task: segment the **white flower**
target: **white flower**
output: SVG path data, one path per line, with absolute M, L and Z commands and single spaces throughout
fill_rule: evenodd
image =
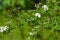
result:
M 5 28 L 3 30 L 5 31 L 9 28 L 6 26 L 2 28 Z
M 34 35 L 34 33 L 32 32 L 30 32 L 30 36 Z
M 39 4 L 35 4 L 35 7 L 38 9 L 42 3 L 37 3 Z
M 4 26 L 0 27 L 0 32 L 6 31 L 8 28 L 7 26 Z
M 40 8 L 39 4 L 35 4 L 35 6 L 38 10 L 39 6 Z
M 5 28 L 1 27 L 0 28 L 0 32 L 3 32 L 3 29 Z
M 39 13 L 35 13 L 35 16 L 39 18 L 41 17 L 41 14 Z
M 45 10 L 43 11 L 47 11 L 48 10 L 48 6 L 47 5 L 43 5 L 42 8 Z

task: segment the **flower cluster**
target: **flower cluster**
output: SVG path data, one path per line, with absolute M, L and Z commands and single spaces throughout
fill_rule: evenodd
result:
M 47 5 L 43 5 L 42 7 L 44 11 L 47 11 L 48 10 L 48 6 Z
M 29 37 L 26 39 L 30 40 L 32 36 L 36 35 L 38 31 L 36 30 L 41 26 L 36 26 L 31 30 L 33 31 L 29 32 Z
M 39 13 L 35 13 L 35 16 L 39 18 L 41 17 L 41 14 Z
M 46 11 L 48 10 L 48 6 L 47 5 L 43 5 L 42 8 L 45 12 Z M 39 9 L 42 3 L 38 3 L 40 4 L 35 4 L 35 6 L 38 10 Z
M 3 27 L 0 27 L 0 32 L 6 31 L 9 27 L 5 26 L 1 26 Z

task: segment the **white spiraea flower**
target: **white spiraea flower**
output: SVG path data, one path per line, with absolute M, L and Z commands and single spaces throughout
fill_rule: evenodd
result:
M 2 28 L 5 28 L 3 30 L 5 31 L 9 28 L 6 26 Z
M 44 11 L 47 11 L 48 10 L 48 6 L 47 5 L 43 5 L 42 7 Z
M 35 16 L 39 18 L 41 17 L 41 14 L 39 13 L 35 13 Z
M 0 32 L 6 31 L 9 27 L 5 26 L 1 26 L 3 27 L 0 27 Z
M 35 7 L 38 9 L 42 3 L 37 3 L 39 4 L 35 4 Z
M 30 36 L 34 35 L 34 33 L 32 32 L 30 32 Z
M 0 32 L 3 32 L 3 29 L 5 28 L 1 27 L 0 28 Z

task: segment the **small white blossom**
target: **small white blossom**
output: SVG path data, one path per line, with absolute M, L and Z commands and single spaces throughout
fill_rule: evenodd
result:
M 35 16 L 39 18 L 41 17 L 41 14 L 39 13 L 35 13 Z
M 0 32 L 6 31 L 8 28 L 7 26 L 4 26 L 0 27 Z
M 35 4 L 35 6 L 38 10 L 39 6 L 40 8 L 39 4 Z
M 30 32 L 30 36 L 34 35 L 34 33 L 32 32 Z
M 38 9 L 42 3 L 38 3 L 40 4 L 35 4 L 35 7 Z
M 48 6 L 47 5 L 43 5 L 42 8 L 45 10 L 43 11 L 47 11 L 48 10 Z
M 5 31 L 9 28 L 6 26 L 2 28 L 5 28 L 3 30 Z
M 3 32 L 3 29 L 5 28 L 1 27 L 0 28 L 0 32 Z

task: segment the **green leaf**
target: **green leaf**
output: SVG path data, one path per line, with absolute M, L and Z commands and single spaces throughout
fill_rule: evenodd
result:
M 4 0 L 3 5 L 5 6 L 9 6 L 10 4 L 10 0 Z
M 16 1 L 17 0 L 12 0 L 11 2 L 11 6 L 15 6 L 14 5 Z
M 25 7 L 25 1 L 27 0 L 18 0 L 18 3 L 23 7 Z

